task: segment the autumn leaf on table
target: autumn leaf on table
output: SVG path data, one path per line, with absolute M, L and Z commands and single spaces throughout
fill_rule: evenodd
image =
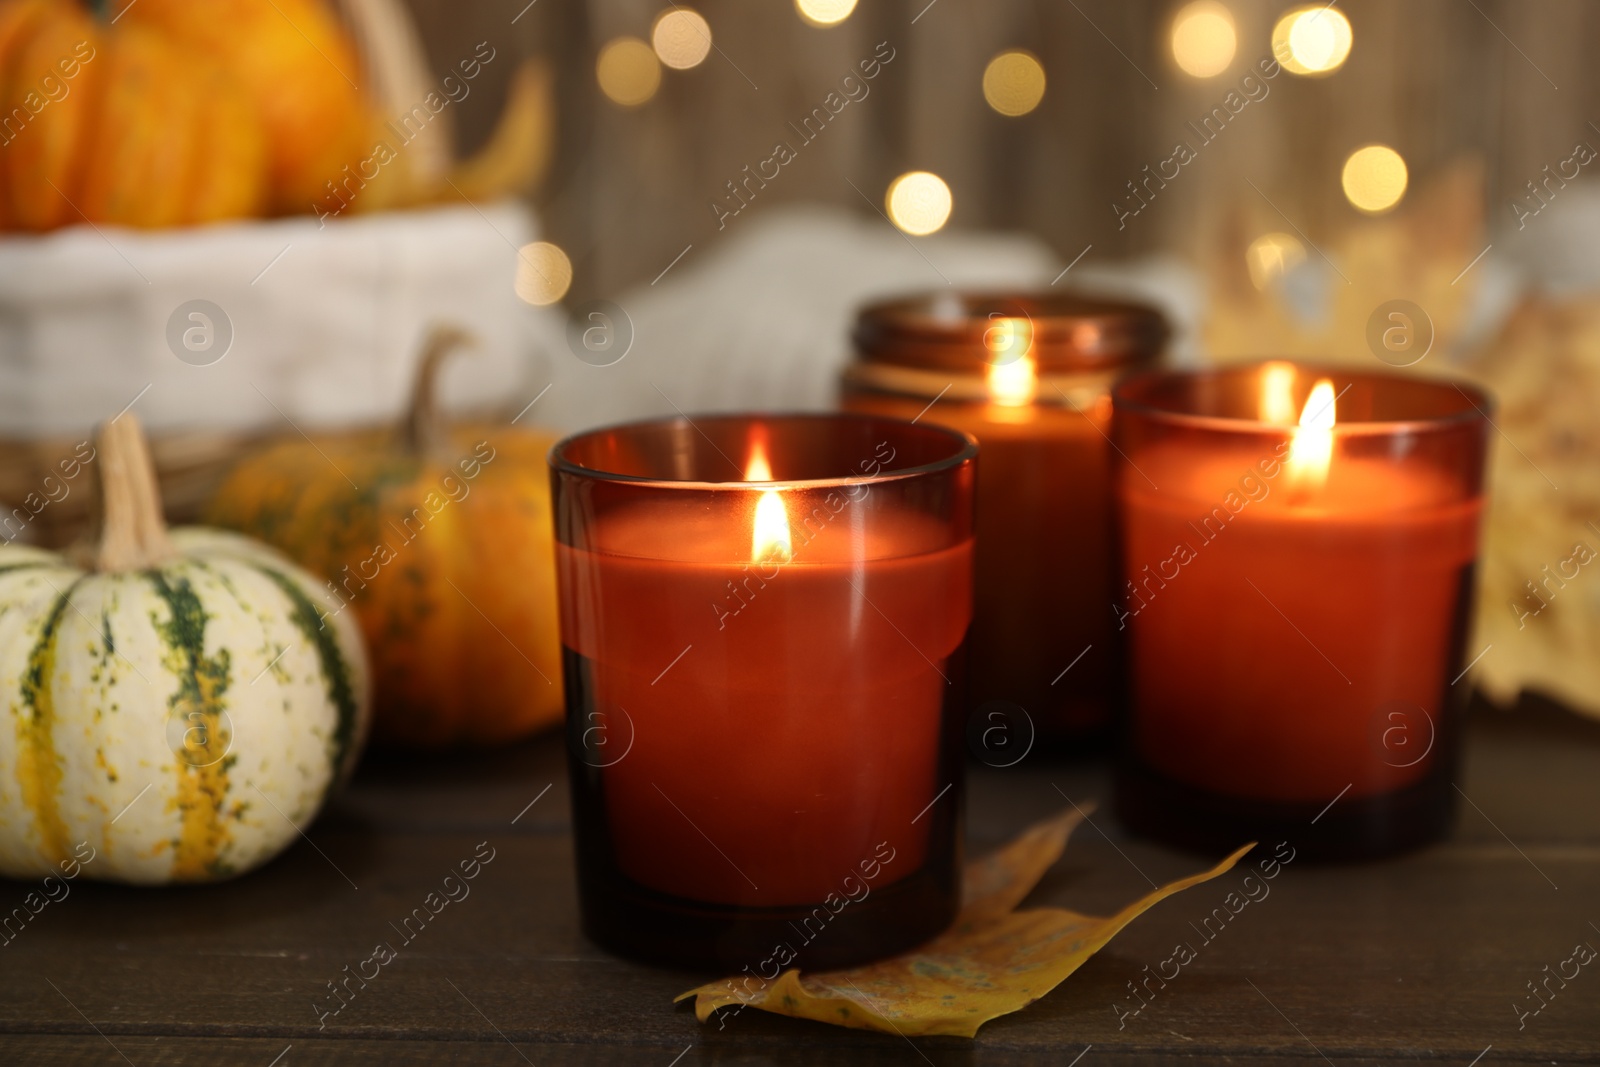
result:
M 1210 870 L 1158 888 L 1109 917 L 1090 916 L 1059 908 L 1015 909 L 1062 854 L 1067 838 L 1085 816 L 1076 810 L 1034 825 L 1009 845 L 965 868 L 962 909 L 951 929 L 909 953 L 862 967 L 807 974 L 792 969 L 751 991 L 743 977 L 716 981 L 682 994 L 676 1000 L 694 997 L 697 1017 L 704 1023 L 717 1009 L 742 1004 L 765 1011 L 842 1026 L 905 1035 L 949 1035 L 973 1037 L 984 1022 L 1021 1009 L 1051 991 L 1137 917 L 1164 898 L 1227 872 L 1254 844 L 1244 846 Z

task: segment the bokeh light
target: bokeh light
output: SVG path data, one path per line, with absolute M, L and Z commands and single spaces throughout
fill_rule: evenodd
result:
M 798 12 L 805 21 L 815 26 L 825 27 L 835 25 L 847 18 L 855 9 L 857 0 L 795 0 L 795 5 Z
M 1246 252 L 1246 263 L 1252 283 L 1258 290 L 1264 290 L 1306 259 L 1306 252 L 1302 243 L 1293 235 L 1280 232 L 1271 232 L 1256 238 L 1249 246 Z
M 1272 34 L 1273 53 L 1284 69 L 1298 75 L 1320 75 L 1333 72 L 1344 63 L 1350 52 L 1354 40 L 1351 25 L 1343 13 L 1327 4 L 1294 9 L 1282 16 L 1275 25 Z
M 1018 49 L 1001 52 L 988 63 L 983 75 L 982 86 L 985 99 L 994 110 L 1003 115 L 1016 116 L 1027 114 L 1036 108 L 1043 96 L 1046 84 L 1045 71 L 1037 57 L 1027 51 Z
M 886 202 L 889 217 L 898 228 L 907 233 L 916 236 L 928 235 L 941 229 L 949 218 L 953 205 L 952 193 L 946 183 L 934 173 L 923 171 L 912 171 L 898 177 L 887 187 Z
M 652 43 L 654 51 L 661 63 L 673 69 L 682 70 L 693 68 L 705 60 L 712 46 L 711 29 L 706 20 L 695 11 L 680 6 L 663 12 L 657 17 L 652 34 Z
M 1408 172 L 1405 162 L 1398 152 L 1386 145 L 1372 144 L 1358 149 L 1347 158 L 1342 171 L 1342 187 L 1349 201 L 1361 211 L 1371 214 L 1383 213 L 1397 205 L 1405 193 L 1408 182 Z
M 596 75 L 602 92 L 613 102 L 626 107 L 634 107 L 644 103 L 653 97 L 659 87 L 661 76 L 660 66 L 654 50 L 641 39 L 625 36 L 608 41 L 601 49 L 596 63 Z
M 1180 10 L 1174 20 L 1171 35 L 1172 51 L 1178 66 L 1187 73 L 1198 78 L 1214 77 L 1228 69 L 1236 53 L 1237 35 L 1231 11 L 1216 0 L 1196 0 Z
M 518 252 L 518 260 L 514 286 L 516 294 L 527 303 L 537 306 L 546 306 L 557 302 L 566 295 L 573 277 L 572 264 L 566 253 L 558 246 L 549 242 L 540 241 L 524 245 Z

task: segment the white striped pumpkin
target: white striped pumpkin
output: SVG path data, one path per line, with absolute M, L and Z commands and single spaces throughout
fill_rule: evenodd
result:
M 288 847 L 354 765 L 368 728 L 370 685 L 358 627 L 317 580 L 269 548 L 234 534 L 199 528 L 165 531 L 143 438 L 129 414 L 102 431 L 98 457 L 105 493 L 104 530 L 93 568 L 87 571 L 60 555 L 22 546 L 0 546 L 0 692 L 6 695 L 11 722 L 0 727 L 0 874 L 15 878 L 43 877 L 87 843 L 95 858 L 81 867 L 86 877 L 145 884 L 217 880 L 255 868 Z

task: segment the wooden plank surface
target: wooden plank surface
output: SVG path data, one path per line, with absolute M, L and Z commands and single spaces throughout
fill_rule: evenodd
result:
M 1450 843 L 1398 861 L 1330 868 L 1290 864 L 1261 899 L 1207 943 L 1193 929 L 1231 887 L 1229 877 L 1159 905 L 1055 992 L 1023 1012 L 988 1024 L 975 1042 L 856 1033 L 747 1011 L 703 1027 L 671 997 L 708 976 L 620 962 L 586 943 L 576 930 L 566 787 L 559 741 L 549 737 L 498 755 L 431 760 L 375 755 L 306 840 L 264 870 L 221 887 L 149 891 L 76 882 L 0 950 L 0 1064 L 250 1064 L 279 1067 L 321 1063 L 654 1064 L 833 1063 L 1066 1064 L 1092 1044 L 1088 1057 L 1134 1065 L 1183 1055 L 1260 1064 L 1428 1061 L 1466 1064 L 1600 1062 L 1600 968 L 1585 968 L 1536 1015 L 1520 1020 L 1514 1006 L 1582 941 L 1600 945 L 1600 726 L 1531 704 L 1514 716 L 1479 711 L 1472 724 L 1458 828 Z M 1123 837 L 1107 813 L 1082 830 L 1031 900 L 1102 914 L 1206 861 Z M 990 849 L 1030 821 L 1108 794 L 1103 765 L 1046 765 L 1030 758 L 1018 767 L 974 774 L 969 829 L 973 852 Z M 448 904 L 334 1015 L 328 985 L 368 958 L 378 941 L 402 942 L 393 926 L 473 855 L 489 856 L 463 898 Z M 1133 1017 L 1129 989 L 1185 940 L 1199 956 Z M 0 881 L 0 905 L 19 903 L 29 886 Z
M 552 238 L 573 256 L 575 299 L 619 298 L 627 286 L 647 284 L 689 243 L 688 267 L 780 204 L 827 203 L 879 222 L 862 193 L 878 204 L 890 179 L 911 168 L 930 169 L 950 182 L 956 200 L 952 228 L 1028 231 L 1050 243 L 1064 265 L 1092 243 L 1085 266 L 1152 253 L 1188 253 L 1202 268 L 1234 249 L 1224 241 L 1235 223 L 1258 234 L 1285 224 L 1246 179 L 1322 248 L 1357 219 L 1339 192 L 1339 171 L 1348 152 L 1372 140 L 1394 145 L 1406 156 L 1415 197 L 1450 163 L 1469 157 L 1484 161 L 1486 219 L 1516 229 L 1513 199 L 1537 206 L 1525 184 L 1571 155 L 1575 139 L 1589 140 L 1600 89 L 1600 66 L 1591 59 L 1600 6 L 1586 0 L 1343 0 L 1356 40 L 1347 63 L 1332 78 L 1275 77 L 1213 148 L 1190 132 L 1267 55 L 1272 25 L 1291 5 L 1279 0 L 1230 0 L 1239 46 L 1228 72 L 1207 80 L 1181 75 L 1170 57 L 1170 19 L 1180 4 L 1102 0 L 937 0 L 879 0 L 827 31 L 802 24 L 791 4 L 709 0 L 695 6 L 709 20 L 717 50 L 692 72 L 668 72 L 656 97 L 640 109 L 622 109 L 601 98 L 592 70 L 598 46 L 618 34 L 647 36 L 657 6 L 610 0 L 563 4 L 466 0 L 412 0 L 435 73 L 443 75 L 484 41 L 498 51 L 465 100 L 449 109 L 468 147 L 482 143 L 497 117 L 517 56 L 540 56 L 556 70 L 559 113 L 554 169 L 537 191 L 537 204 Z M 1022 118 L 1004 118 L 985 105 L 980 88 L 984 67 L 998 51 L 1019 46 L 1035 52 L 1047 71 L 1048 87 L 1038 110 Z M 896 56 L 815 143 L 801 143 L 788 126 L 811 112 L 882 41 Z M 708 205 L 780 140 L 796 142 L 797 158 L 724 228 Z M 1170 157 L 1180 138 L 1200 147 L 1201 158 L 1125 225 L 1113 203 L 1137 207 L 1126 185 Z M 1512 247 L 1497 237 L 1496 257 Z

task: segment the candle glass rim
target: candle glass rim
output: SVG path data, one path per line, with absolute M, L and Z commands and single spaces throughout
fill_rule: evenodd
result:
M 1130 396 L 1130 391 L 1160 379 L 1215 378 L 1259 370 L 1273 364 L 1287 363 L 1318 378 L 1344 377 L 1436 388 L 1442 391 L 1452 387 L 1461 393 L 1468 406 L 1454 413 L 1430 417 L 1336 422 L 1329 430 L 1336 437 L 1373 437 L 1425 433 L 1444 433 L 1478 424 L 1491 424 L 1495 400 L 1485 389 L 1467 380 L 1450 377 L 1425 377 L 1378 370 L 1356 370 L 1342 365 L 1269 358 L 1220 366 L 1185 368 L 1160 368 L 1133 374 L 1116 383 L 1111 392 L 1114 413 L 1141 417 L 1196 429 L 1237 434 L 1292 433 L 1298 425 L 1264 422 L 1259 419 L 1173 410 Z
M 851 335 L 857 362 L 961 373 L 978 373 L 995 362 L 983 356 L 985 335 L 996 317 L 1025 318 L 1030 325 L 1029 354 L 1043 373 L 1065 375 L 1112 371 L 1157 358 L 1172 334 L 1161 309 L 1150 303 L 1101 289 L 1069 287 L 1056 290 L 1030 286 L 1008 289 L 979 287 L 955 290 L 911 290 L 866 303 L 857 309 Z M 946 316 L 939 310 L 953 302 L 958 313 Z
M 977 459 L 979 452 L 978 440 L 969 433 L 935 423 L 920 424 L 912 420 L 854 412 L 758 411 L 750 412 L 719 412 L 621 421 L 569 434 L 553 444 L 546 457 L 551 469 L 562 475 L 648 488 L 695 491 L 816 490 L 855 485 L 903 481 L 945 472 Z M 956 450 L 941 459 L 901 469 L 815 479 L 776 479 L 764 481 L 678 479 L 629 474 L 581 465 L 565 455 L 575 443 L 590 437 L 619 432 L 681 426 L 705 437 L 700 424 L 719 422 L 754 421 L 821 421 L 875 423 L 949 440 Z

